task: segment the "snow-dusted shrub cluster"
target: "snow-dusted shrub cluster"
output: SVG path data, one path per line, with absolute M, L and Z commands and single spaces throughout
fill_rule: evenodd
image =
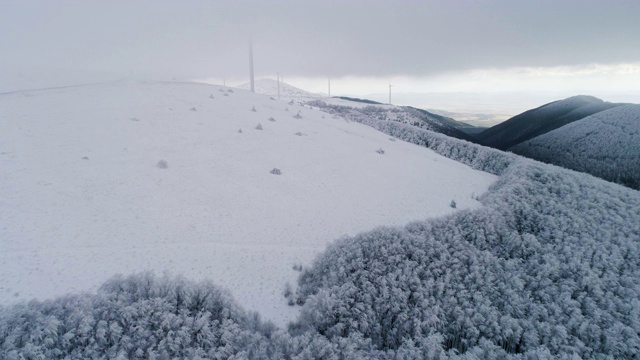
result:
M 258 318 L 239 309 L 228 295 L 209 283 L 191 283 L 179 278 L 157 278 L 149 273 L 125 278 L 117 277 L 105 283 L 97 294 L 62 297 L 52 301 L 40 302 L 36 301 L 0 310 L 0 358 L 7 359 L 57 359 L 70 358 L 77 359 L 106 358 L 129 359 L 166 358 L 226 358 L 240 352 L 251 353 L 251 345 L 272 332 L 273 326 L 261 323 Z
M 587 173 L 636 189 L 640 191 L 640 105 L 625 105 L 606 110 L 574 122 L 520 144 L 509 149 L 515 153 L 544 162 Z
M 483 200 L 487 207 L 481 211 L 463 211 L 448 218 L 410 224 L 403 229 L 383 228 L 336 242 L 301 275 L 298 291 L 299 301 L 305 303 L 297 328 L 301 331 L 316 332 L 334 342 L 349 337 L 370 339 L 372 347 L 390 357 L 409 354 L 411 358 L 444 357 L 457 354 L 482 358 L 520 358 L 559 357 L 632 359 L 640 356 L 640 224 L 640 195 L 635 191 L 559 169 L 524 161 L 513 164 Z
M 116 277 L 104 284 L 97 294 L 69 296 L 43 302 L 35 301 L 0 309 L 0 358 L 9 360 L 18 359 L 238 359 L 304 359 L 335 358 L 340 354 L 348 354 L 356 358 L 364 358 L 366 345 L 360 338 L 331 343 L 327 338 L 308 333 L 293 337 L 286 331 L 276 329 L 272 324 L 262 322 L 257 314 L 244 312 L 230 299 L 229 295 L 208 282 L 196 283 L 179 278 L 164 277 L 159 278 L 149 274 L 141 274 L 126 278 Z

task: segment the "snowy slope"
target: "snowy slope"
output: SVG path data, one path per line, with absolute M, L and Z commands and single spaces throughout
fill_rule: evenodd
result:
M 483 144 L 503 150 L 504 150 L 530 139 L 561 127 L 572 122 L 622 104 L 610 103 L 591 96 L 575 96 L 562 100 L 553 102 L 525 112 L 514 117 L 504 122 L 494 126 L 482 132 L 476 136 Z
M 291 268 L 298 263 L 306 266 L 332 240 L 383 225 L 397 225 L 480 206 L 472 197 L 483 193 L 497 177 L 475 170 L 416 145 L 393 140 L 367 126 L 249 92 L 202 84 L 149 82 L 143 83 L 120 82 L 107 84 L 5 94 L 0 97 L 0 303 L 10 303 L 21 299 L 46 298 L 70 292 L 92 290 L 115 273 L 131 273 L 144 270 L 167 271 L 197 280 L 207 278 L 229 289 L 241 305 L 281 324 L 294 317 L 296 309 L 288 307 L 281 293 L 288 281 L 294 284 L 299 273 Z M 269 173 L 273 168 L 281 169 L 281 176 Z M 458 209 L 448 206 L 453 199 Z M 302 119 L 292 117 L 300 111 Z M 157 165 L 164 159 L 166 168 Z
M 465 133 L 456 127 L 459 124 L 455 120 L 428 112 L 428 111 L 407 106 L 398 106 L 387 104 L 370 104 L 338 98 L 330 98 L 332 99 L 313 100 L 306 102 L 310 105 L 316 107 L 333 114 L 338 114 L 347 118 L 354 119 L 354 117 L 366 117 L 380 120 L 397 122 L 444 134 L 455 138 L 473 141 L 473 137 Z
M 640 105 L 624 105 L 597 113 L 527 141 L 509 150 L 527 157 L 579 171 L 586 172 L 599 177 L 626 185 L 636 189 L 640 189 Z
M 281 98 L 321 98 L 322 95 L 309 92 L 298 88 L 283 82 L 280 82 L 280 94 Z M 277 97 L 278 95 L 278 82 L 279 81 L 267 78 L 263 78 L 254 80 L 254 88 L 256 93 L 259 94 Z M 236 87 L 237 89 L 250 90 L 250 83 L 246 83 Z

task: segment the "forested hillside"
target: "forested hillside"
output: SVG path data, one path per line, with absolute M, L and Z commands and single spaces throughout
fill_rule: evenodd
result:
M 640 191 L 640 105 L 626 105 L 603 111 L 522 143 L 510 149 L 515 153 L 544 162 L 583 172 L 636 189 Z

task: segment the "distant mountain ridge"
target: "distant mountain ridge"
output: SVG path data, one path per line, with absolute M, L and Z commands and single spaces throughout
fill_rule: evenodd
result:
M 580 95 L 546 104 L 513 117 L 476 135 L 476 137 L 482 144 L 502 150 L 506 150 L 513 146 L 586 117 L 623 104 L 606 102 L 593 96 Z
M 510 148 L 512 152 L 540 161 L 587 173 L 636 189 L 640 190 L 640 105 L 631 104 L 609 109 L 584 118 Z

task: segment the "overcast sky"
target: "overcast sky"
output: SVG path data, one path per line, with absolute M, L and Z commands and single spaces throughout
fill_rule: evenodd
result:
M 541 91 L 566 87 L 585 91 L 600 86 L 612 91 L 640 91 L 640 1 L 592 0 L 568 1 L 561 0 L 417 1 L 194 1 L 132 1 L 0 0 L 0 91 L 129 77 L 159 79 L 225 79 L 228 83 L 248 81 L 248 37 L 253 36 L 256 76 L 273 76 L 277 73 L 317 90 L 325 87 L 327 77 L 334 79 L 337 88 L 342 81 L 346 92 L 357 93 L 389 83 L 407 91 L 511 91 L 532 88 Z

